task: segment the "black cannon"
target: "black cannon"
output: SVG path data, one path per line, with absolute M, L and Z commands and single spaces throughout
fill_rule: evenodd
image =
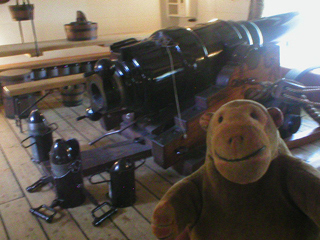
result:
M 197 146 L 204 143 L 204 132 L 198 129 L 197 122 L 200 115 L 220 104 L 221 100 L 225 101 L 232 100 L 232 95 L 236 98 L 246 98 L 252 93 L 252 82 L 273 82 L 280 78 L 279 48 L 274 42 L 291 28 L 296 23 L 297 13 L 287 13 L 279 15 L 263 18 L 253 21 L 225 21 L 219 20 L 197 25 L 189 28 L 175 27 L 159 30 L 143 41 L 138 41 L 131 39 L 111 45 L 111 49 L 117 56 L 116 60 L 102 59 L 97 62 L 93 72 L 86 74 L 91 104 L 85 116 L 92 120 L 100 120 L 104 128 L 108 130 L 119 128 L 121 133 L 131 139 L 142 138 L 151 149 L 156 162 L 165 168 L 170 166 L 184 158 Z M 239 82 L 251 84 L 245 92 L 234 94 L 235 89 L 240 91 Z

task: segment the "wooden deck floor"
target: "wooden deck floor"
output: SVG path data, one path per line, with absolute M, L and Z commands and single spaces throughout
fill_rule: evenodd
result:
M 48 186 L 43 188 L 40 192 L 30 193 L 26 191 L 26 187 L 38 180 L 42 175 L 41 168 L 30 160 L 32 150 L 21 147 L 20 141 L 27 137 L 27 132 L 21 134 L 14 120 L 5 118 L 3 107 L 1 107 L 0 120 L 0 239 L 12 239 L 24 240 L 28 239 L 39 240 L 43 239 L 62 240 L 68 239 L 114 240 L 125 239 L 140 240 L 155 239 L 151 231 L 150 222 L 152 211 L 159 200 L 172 184 L 183 178 L 172 169 L 163 170 L 154 163 L 152 158 L 147 159 L 145 164 L 136 170 L 136 189 L 137 201 L 134 206 L 121 209 L 99 227 L 93 227 L 92 222 L 91 211 L 95 206 L 88 200 L 81 206 L 68 210 L 59 209 L 59 218 L 50 224 L 36 218 L 28 212 L 31 207 L 37 207 L 43 204 L 49 205 L 55 197 L 53 189 Z M 60 127 L 53 134 L 55 139 L 60 138 L 68 139 L 75 138 L 80 142 L 81 150 L 85 150 L 121 140 L 119 136 L 111 136 L 100 141 L 93 146 L 87 144 L 105 132 L 100 126 L 99 122 L 93 122 L 88 120 L 76 121 L 76 117 L 83 115 L 89 101 L 85 99 L 84 104 L 77 107 L 67 108 L 62 105 L 60 94 L 56 92 L 37 105 L 50 123 L 56 122 Z M 320 141 L 293 150 L 294 154 L 308 161 L 315 166 L 320 166 Z M 92 186 L 85 177 L 85 186 L 100 203 L 105 201 L 108 188 L 106 183 Z M 306 118 L 301 129 L 304 130 L 314 126 L 313 121 Z M 25 131 L 27 128 L 25 121 L 23 121 Z M 108 177 L 106 175 L 96 177 Z

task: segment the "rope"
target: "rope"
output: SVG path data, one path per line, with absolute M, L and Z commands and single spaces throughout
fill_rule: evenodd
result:
M 315 102 L 311 101 L 308 99 L 307 98 L 303 99 L 300 97 L 296 97 L 291 95 L 285 94 L 283 94 L 283 98 L 284 97 L 288 99 L 299 103 L 306 104 L 311 104 L 315 106 L 320 107 L 320 103 L 319 102 Z
M 303 108 L 312 119 L 315 120 L 320 126 L 320 114 L 316 108 L 311 104 L 307 104 L 309 105 L 304 105 Z M 302 97 L 307 97 L 303 95 Z
M 286 89 L 286 90 L 296 93 L 305 93 L 309 92 L 307 93 L 316 92 L 320 92 L 320 87 L 316 86 L 308 86 L 307 88 L 299 90 L 300 89 L 287 88 Z
M 272 97 L 281 101 L 288 102 L 291 104 L 301 104 L 301 107 L 305 110 L 308 115 L 320 125 L 320 114 L 316 107 L 320 107 L 320 102 L 311 101 L 302 93 L 320 92 L 320 86 L 309 86 L 307 87 L 296 81 L 284 79 L 271 84 L 268 82 L 260 82 L 259 85 L 262 86 L 262 89 L 257 89 L 250 92 L 247 97 L 250 99 L 260 102 Z M 251 82 L 243 82 L 241 83 L 254 84 Z M 288 86 L 293 86 L 297 88 L 295 88 Z
M 302 104 L 302 108 L 306 111 L 309 116 L 320 125 L 320 114 L 316 108 L 314 107 L 320 107 L 320 103 L 318 102 L 311 101 L 302 93 L 320 92 L 320 87 L 318 86 L 310 86 L 306 87 L 300 83 L 299 82 L 290 80 L 292 82 L 297 85 L 297 89 L 289 87 L 285 87 L 283 88 L 284 92 L 282 93 L 281 94 L 281 98 L 285 100 L 289 100 L 296 103 Z M 297 96 L 290 95 L 290 93 L 297 94 L 295 95 L 300 94 Z M 275 84 L 274 87 L 275 88 L 279 85 Z
M 169 57 L 171 69 L 172 74 L 173 72 L 172 77 L 174 92 L 175 101 L 176 105 L 177 113 L 179 121 L 180 128 L 182 129 L 183 133 L 183 137 L 186 138 L 187 138 L 187 133 L 185 128 L 182 123 L 181 112 L 180 104 L 179 99 L 177 88 L 175 75 L 174 71 L 174 67 L 172 55 L 170 51 L 169 47 L 167 44 L 166 49 Z
M 173 41 L 170 37 L 167 36 L 161 31 L 157 33 L 160 35 L 154 40 L 156 44 L 160 45 L 160 46 L 165 48 L 169 57 L 170 67 L 173 85 L 174 96 L 175 98 L 175 103 L 177 112 L 178 120 L 180 127 L 183 133 L 183 136 L 186 140 L 187 136 L 187 132 L 186 129 L 183 124 L 181 112 L 180 102 L 179 99 L 177 86 L 176 82 L 174 64 L 172 55 L 170 49 L 170 47 L 177 47 L 178 45 L 177 43 Z
M 34 40 L 35 48 L 36 52 L 36 56 L 39 57 L 40 55 L 40 49 L 39 49 L 37 37 L 35 27 L 34 20 L 32 16 L 31 15 L 31 11 L 32 11 L 30 2 L 31 1 L 27 0 L 28 6 L 30 6 L 29 10 L 28 8 L 28 13 L 29 17 L 31 20 L 32 29 Z

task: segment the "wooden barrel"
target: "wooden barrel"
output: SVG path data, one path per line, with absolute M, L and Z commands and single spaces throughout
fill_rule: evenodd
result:
M 10 97 L 3 94 L 3 98 L 5 113 L 6 117 L 9 118 L 14 119 L 16 115 L 20 114 L 35 102 L 35 97 L 31 94 L 20 95 L 15 97 Z M 27 69 L 14 69 L 12 70 L 8 70 L 0 72 L 0 79 L 1 85 L 2 87 L 19 83 L 27 82 L 31 81 L 31 70 Z M 19 117 L 23 118 L 27 118 L 29 116 L 30 112 L 33 109 L 29 109 L 31 110 L 25 112 L 24 114 Z
M 68 41 L 77 41 L 88 40 L 92 40 L 97 38 L 97 23 L 89 22 L 71 22 L 73 23 L 63 25 L 65 26 L 65 29 Z
M 13 19 L 13 20 L 18 21 L 30 20 L 33 19 L 34 15 L 34 5 L 32 4 L 24 4 L 20 5 L 16 4 L 18 5 L 10 5 L 9 8 L 11 15 Z
M 77 106 L 81 105 L 83 100 L 83 95 L 85 87 L 84 84 L 75 84 L 77 85 L 70 86 L 66 86 L 61 89 L 62 101 L 64 105 L 68 107 Z
M 72 22 L 64 25 L 67 37 L 68 40 L 73 41 L 92 40 L 97 38 L 97 23 L 87 21 L 85 14 L 81 11 L 77 11 L 77 15 L 76 22 Z

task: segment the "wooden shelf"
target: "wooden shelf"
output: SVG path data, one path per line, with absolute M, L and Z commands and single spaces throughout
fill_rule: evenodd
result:
M 103 46 L 107 47 L 116 42 L 129 38 L 136 38 L 139 40 L 149 37 L 152 34 L 144 32 L 145 33 L 135 33 L 119 34 L 115 34 L 104 36 L 99 36 L 96 40 L 80 41 L 69 41 L 65 39 L 58 40 L 46 41 L 38 42 L 39 49 L 41 54 L 46 51 L 65 49 L 72 48 L 90 46 L 95 46 L 93 45 Z M 32 42 L 30 43 L 4 45 L 0 46 L 0 57 L 4 57 L 25 54 L 32 56 L 36 56 L 35 44 Z

